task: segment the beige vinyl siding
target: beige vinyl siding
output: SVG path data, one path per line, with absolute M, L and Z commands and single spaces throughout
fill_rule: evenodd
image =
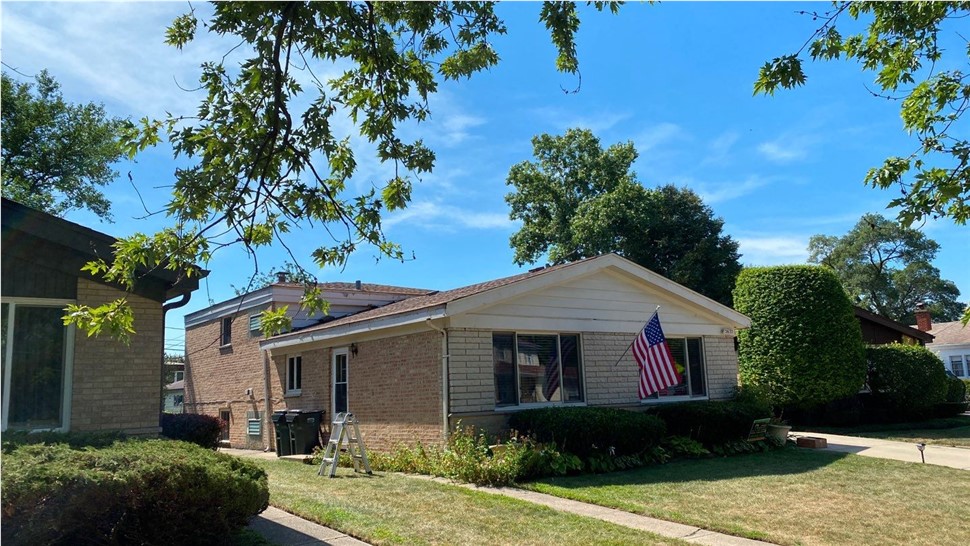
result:
M 661 305 L 660 316 L 665 333 L 669 336 L 722 335 L 722 329 L 731 326 L 687 301 L 682 301 L 645 283 L 634 281 L 619 273 L 606 271 L 589 275 L 452 317 L 450 323 L 452 327 L 517 331 L 638 332 L 657 307 Z

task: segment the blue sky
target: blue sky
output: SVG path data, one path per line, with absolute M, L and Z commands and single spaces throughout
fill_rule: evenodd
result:
M 407 130 L 425 139 L 437 152 L 436 170 L 416 184 L 410 208 L 385 217 L 387 235 L 417 259 L 403 263 L 376 259 L 369 249 L 355 254 L 344 271 L 319 271 L 320 279 L 370 282 L 445 289 L 517 273 L 507 239 L 519 227 L 508 219 L 506 176 L 511 165 L 532 158 L 531 137 L 540 133 L 560 134 L 572 126 L 593 129 L 604 145 L 633 140 L 641 155 L 634 168 L 645 187 L 671 183 L 692 188 L 725 222 L 725 232 L 739 241 L 744 265 L 805 263 L 807 241 L 812 234 L 843 235 L 866 211 L 896 216 L 884 207 L 896 192 L 867 188 L 861 182 L 867 170 L 889 155 L 909 153 L 917 142 L 903 133 L 897 103 L 873 98 L 866 89 L 874 77 L 851 62 L 807 63 L 808 86 L 771 97 L 751 96 L 758 68 L 770 58 L 796 50 L 813 33 L 815 22 L 796 11 L 826 8 L 820 3 L 676 3 L 625 5 L 617 16 L 587 12 L 577 38 L 583 85 L 578 93 L 565 95 L 579 80 L 554 71 L 555 52 L 538 20 L 538 3 L 502 4 L 499 9 L 510 31 L 493 43 L 503 60 L 498 67 L 464 81 L 443 83 L 431 101 L 432 120 Z M 46 68 L 58 79 L 68 100 L 102 102 L 111 115 L 136 117 L 192 112 L 200 97 L 179 88 L 194 88 L 200 61 L 218 58 L 233 44 L 204 33 L 181 52 L 163 43 L 166 24 L 189 8 L 186 3 L 24 3 L 2 2 L 2 62 L 30 75 Z M 105 224 L 82 210 L 67 218 L 117 236 L 163 227 L 165 218 L 147 218 L 127 175 L 129 171 L 150 209 L 164 204 L 176 164 L 166 144 L 116 166 L 122 176 L 106 190 L 114 205 L 115 224 Z M 167 346 L 175 351 L 181 344 L 183 314 L 233 296 L 231 285 L 246 285 L 253 267 L 241 252 L 229 249 L 207 265 L 212 272 L 187 307 L 168 315 Z M 970 298 L 970 228 L 941 219 L 921 228 L 943 246 L 934 265 L 961 289 L 963 302 Z M 360 191 L 379 183 L 390 172 L 358 145 L 359 174 L 354 182 Z M 305 257 L 323 235 L 308 229 L 292 233 L 289 246 Z M 282 249 L 273 249 L 260 256 L 260 266 L 267 269 L 284 261 Z M 209 8 L 194 4 L 200 14 Z

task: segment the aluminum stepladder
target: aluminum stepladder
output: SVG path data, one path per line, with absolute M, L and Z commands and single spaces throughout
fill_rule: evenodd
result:
M 353 462 L 355 472 L 360 472 L 361 464 L 368 475 L 372 473 L 368 460 L 364 443 L 361 438 L 357 418 L 351 413 L 340 412 L 336 415 L 334 420 L 330 438 L 317 474 L 322 476 L 327 465 L 329 465 L 328 477 L 333 478 L 339 461 L 341 444 L 346 441 L 347 451 Z

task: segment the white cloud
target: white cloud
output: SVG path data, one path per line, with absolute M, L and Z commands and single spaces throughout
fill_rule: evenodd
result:
M 598 136 L 608 131 L 623 121 L 631 117 L 629 113 L 613 112 L 600 112 L 584 115 L 576 115 L 573 111 L 550 107 L 535 108 L 531 112 L 542 120 L 546 124 L 563 132 L 568 129 L 577 128 L 588 129 Z
M 720 165 L 728 162 L 731 157 L 731 152 L 734 145 L 740 138 L 739 134 L 735 132 L 727 132 L 722 134 L 709 143 L 707 155 L 701 161 L 701 165 Z
M 507 230 L 513 228 L 515 224 L 510 220 L 507 213 L 498 213 L 480 212 L 449 205 L 426 201 L 421 202 L 412 202 L 405 210 L 388 215 L 383 222 L 384 227 L 391 227 L 402 224 L 408 224 L 425 228 L 443 229 L 450 231 L 461 228 L 474 229 L 498 229 Z
M 748 265 L 773 265 L 797 263 L 804 263 L 808 257 L 807 245 L 808 241 L 808 236 L 765 236 L 754 235 L 734 237 L 739 243 L 742 262 Z
M 66 96 L 72 100 L 94 100 L 109 103 L 109 112 L 116 115 L 151 116 L 160 117 L 167 111 L 174 113 L 192 113 L 200 94 L 181 90 L 176 83 L 188 88 L 196 87 L 199 63 L 204 59 L 219 58 L 232 46 L 199 28 L 198 38 L 181 51 L 164 43 L 164 31 L 174 17 L 186 11 L 187 4 L 165 3 L 100 3 L 96 4 L 68 3 L 5 3 L 3 11 L 3 54 L 5 63 L 31 75 L 46 67 L 63 85 Z M 206 11 L 208 6 L 200 6 L 196 10 Z
M 648 127 L 640 131 L 634 139 L 634 143 L 638 152 L 642 154 L 675 141 L 688 139 L 687 133 L 677 124 L 667 122 L 664 122 Z
M 720 183 L 708 183 L 692 181 L 686 181 L 682 184 L 693 188 L 701 197 L 705 203 L 709 205 L 734 199 L 747 195 L 770 183 L 769 179 L 753 175 L 743 180 Z
M 779 140 L 761 143 L 757 148 L 758 152 L 768 160 L 778 163 L 787 163 L 805 158 L 807 154 L 804 144 L 794 141 L 782 142 Z

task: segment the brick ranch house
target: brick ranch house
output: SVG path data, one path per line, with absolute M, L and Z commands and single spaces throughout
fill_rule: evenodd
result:
M 209 313 L 210 320 L 187 329 L 186 411 L 231 414 L 230 443 L 241 447 L 272 447 L 267 414 L 285 408 L 324 409 L 329 420 L 336 412 L 350 410 L 359 417 L 363 436 L 371 449 L 387 449 L 398 443 L 440 444 L 459 421 L 495 432 L 505 428 L 509 414 L 523 408 L 576 405 L 634 408 L 669 402 L 730 398 L 737 383 L 738 363 L 734 342 L 736 329 L 750 326 L 748 317 L 616 255 L 610 254 L 451 290 L 410 295 L 390 303 L 265 339 L 255 339 L 242 331 L 247 361 L 236 361 L 213 345 L 213 334 L 248 313 L 217 313 L 218 305 L 197 314 Z M 676 361 L 682 364 L 684 383 L 642 402 L 637 397 L 637 368 L 630 353 L 618 360 L 657 306 Z M 249 420 L 258 414 L 264 425 L 259 436 L 249 434 Z
M 2 199 L 2 280 L 0 284 L 3 346 L 2 430 L 102 431 L 120 430 L 130 434 L 154 435 L 158 433 L 163 375 L 162 369 L 165 310 L 185 303 L 198 285 L 198 276 L 188 279 L 166 269 L 143 274 L 131 294 L 80 271 L 83 264 L 97 257 L 110 258 L 115 238 L 6 199 Z M 66 304 L 97 306 L 125 296 L 133 308 L 136 333 L 128 346 L 107 336 L 89 337 L 62 323 Z
M 232 446 L 249 449 L 265 449 L 275 445 L 270 417 L 273 411 L 291 409 L 327 409 L 324 398 L 307 388 L 304 395 L 300 379 L 303 375 L 297 360 L 289 364 L 271 362 L 267 353 L 260 349 L 259 343 L 265 339 L 260 329 L 260 313 L 264 310 L 286 307 L 294 329 L 306 328 L 327 321 L 376 308 L 410 297 L 426 294 L 430 290 L 360 283 L 332 282 L 318 284 L 324 298 L 329 302 L 329 314 L 308 315 L 298 307 L 304 291 L 303 284 L 288 283 L 283 277 L 278 282 L 246 294 L 189 314 L 185 318 L 186 364 L 184 374 L 184 412 L 221 416 L 229 425 L 222 438 Z

